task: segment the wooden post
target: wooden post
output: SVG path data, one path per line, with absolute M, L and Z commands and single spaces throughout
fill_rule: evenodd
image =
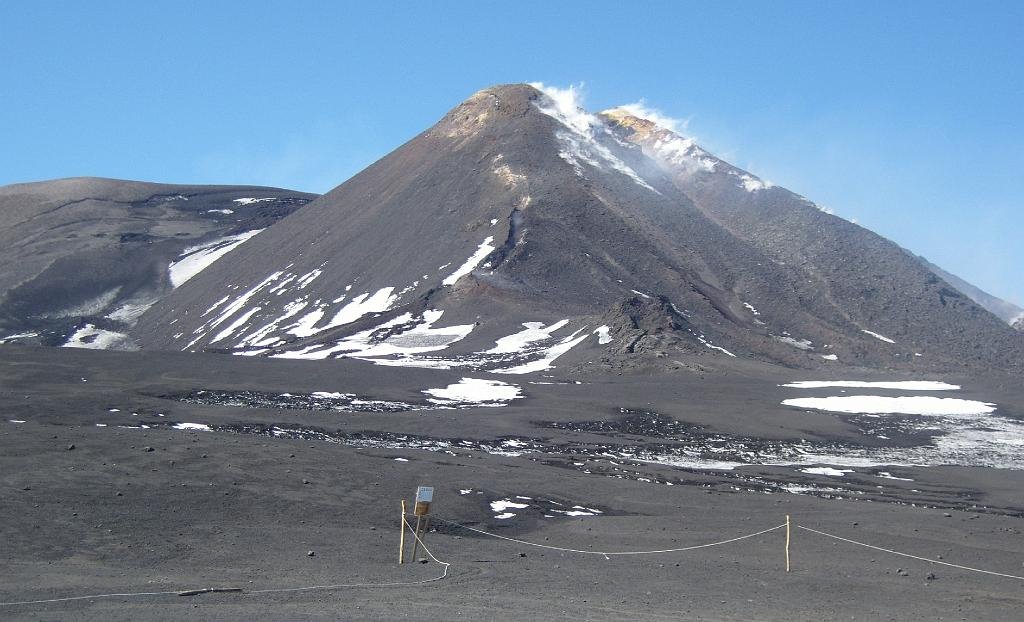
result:
M 404 499 L 401 502 L 401 508 L 400 537 L 399 564 L 404 564 L 404 545 L 406 526 L 406 503 Z
M 413 552 L 413 562 L 416 562 L 416 554 L 422 537 L 424 518 L 425 516 L 427 524 L 429 524 L 429 515 L 433 494 L 433 487 L 419 486 L 417 490 L 414 508 L 414 513 L 417 517 L 417 521 L 415 531 L 415 538 Z
M 422 521 L 422 516 L 418 515 L 415 529 L 414 533 L 415 537 L 413 546 L 412 559 L 414 564 L 417 560 L 416 556 L 419 542 L 419 538 Z
M 426 534 L 429 529 L 431 521 L 431 515 L 427 514 L 424 517 L 424 521 L 422 529 L 419 535 L 418 541 L 422 543 L 426 536 Z M 422 544 L 426 553 L 425 543 Z
M 790 515 L 786 514 L 786 530 L 785 553 L 786 572 L 790 572 L 790 552 L 791 530 L 790 523 L 791 525 Z

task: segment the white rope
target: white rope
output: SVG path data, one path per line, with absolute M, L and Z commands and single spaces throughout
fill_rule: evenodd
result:
M 291 588 L 279 588 L 244 591 L 239 588 L 216 588 L 193 590 L 182 590 L 155 592 L 135 592 L 103 594 L 11 602 L 0 602 L 0 606 L 6 606 L 40 604 L 107 598 L 120 598 L 154 596 L 183 595 L 193 592 L 200 593 L 223 591 L 241 592 L 245 595 L 254 595 L 274 593 L 351 588 L 373 588 L 415 586 L 440 581 L 447 578 L 450 563 L 441 561 L 435 557 L 405 518 L 403 516 L 403 524 L 413 532 L 413 536 L 430 558 L 435 562 L 443 566 L 443 572 L 435 577 L 415 582 L 359 583 L 307 586 Z
M 81 596 L 59 598 L 12 602 L 0 602 L 0 606 L 8 606 L 64 602 L 69 601 L 84 600 L 106 598 L 168 595 L 177 595 L 180 591 L 164 591 L 162 592 L 149 592 L 117 593 L 101 594 Z
M 370 587 L 391 587 L 414 586 L 440 581 L 447 578 L 450 563 L 441 561 L 435 557 L 409 523 L 403 515 L 402 522 L 412 532 L 415 539 L 433 561 L 444 566 L 441 574 L 435 577 L 419 581 L 407 582 L 371 583 L 342 584 L 311 586 L 292 588 L 280 588 L 246 591 L 245 595 L 254 595 L 271 593 L 294 592 L 302 591 Z
M 606 557 L 616 556 L 658 554 L 688 551 L 722 545 L 758 536 L 785 527 L 785 523 L 757 532 L 721 541 L 670 549 L 635 551 L 624 551 L 616 552 L 585 550 L 561 547 L 536 543 L 492 533 L 444 519 L 433 517 L 437 520 L 474 532 L 491 537 L 530 546 L 552 550 L 584 554 L 602 555 Z
M 975 568 L 952 563 L 918 556 L 864 543 L 824 532 L 797 524 L 797 528 L 831 538 L 842 541 L 876 550 L 900 556 L 914 559 L 930 563 L 952 567 L 964 570 L 1013 579 L 1024 580 L 1024 576 L 1020 576 Z
M 492 533 L 445 519 L 432 517 L 436 520 L 470 531 L 494 538 L 534 547 L 580 554 L 602 555 L 606 558 L 617 556 L 659 554 L 688 551 L 727 544 L 759 536 L 786 527 L 782 524 L 760 531 L 720 541 L 678 548 L 640 551 L 599 551 L 575 549 L 537 543 Z M 412 582 L 359 583 L 322 585 L 243 591 L 238 588 L 212 588 L 200 590 L 190 590 L 198 593 L 222 591 L 238 591 L 246 595 L 354 588 L 375 588 L 416 586 L 444 580 L 447 576 L 451 564 L 440 560 L 432 553 L 403 515 L 402 524 L 413 533 L 413 537 L 433 561 L 443 566 L 442 573 L 436 577 Z M 800 525 L 795 526 L 800 529 L 826 537 L 875 550 L 925 562 L 979 573 L 1024 581 L 1024 576 L 1015 575 L 976 568 L 918 556 L 861 542 Z M 187 594 L 189 590 L 112 593 L 11 602 L 0 602 L 0 606 L 29 605 L 109 598 L 122 598 Z

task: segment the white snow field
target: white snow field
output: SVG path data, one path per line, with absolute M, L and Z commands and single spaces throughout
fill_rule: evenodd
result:
M 206 268 L 218 259 L 249 239 L 260 233 L 263 229 L 258 229 L 243 233 L 214 240 L 197 246 L 186 248 L 181 254 L 180 259 L 170 264 L 168 268 L 172 287 L 178 287 Z

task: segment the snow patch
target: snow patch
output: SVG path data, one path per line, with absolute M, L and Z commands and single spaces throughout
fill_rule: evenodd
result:
M 308 285 L 323 273 L 323 269 L 317 268 L 299 277 L 297 283 L 299 289 L 305 289 Z
M 394 287 L 383 287 L 371 296 L 367 293 L 357 296 L 339 310 L 326 326 L 317 330 L 317 332 L 353 322 L 368 314 L 383 312 L 389 310 L 398 297 L 393 295 Z
M 735 357 L 737 356 L 724 348 L 713 344 L 702 335 L 701 335 L 696 338 L 700 343 L 704 345 L 710 349 L 718 350 L 731 357 Z
M 928 396 L 911 396 L 889 397 L 865 395 L 835 396 L 817 398 L 798 398 L 783 400 L 782 405 L 834 412 L 857 414 L 901 414 L 931 416 L 980 415 L 993 413 L 996 409 L 996 404 L 958 398 L 940 398 Z
M 216 318 L 212 319 L 194 331 L 193 334 L 197 336 L 188 344 L 182 350 L 187 350 L 201 340 L 207 332 L 215 328 L 231 317 L 245 306 L 251 298 L 263 289 L 278 279 L 283 273 L 279 271 L 271 274 L 230 303 Z
M 404 347 L 399 350 L 382 350 L 360 351 L 349 354 L 381 365 L 438 369 L 464 368 L 481 370 L 489 369 L 497 373 L 522 373 L 549 368 L 555 359 L 586 338 L 585 327 L 554 344 L 544 345 L 536 342 L 548 341 L 552 333 L 566 325 L 568 320 L 559 321 L 547 327 L 541 322 L 523 323 L 525 329 L 497 340 L 495 347 L 487 351 L 462 354 L 446 358 L 426 356 L 420 353 L 443 349 L 447 345 L 465 337 L 475 326 L 467 325 L 428 330 L 428 326 L 417 327 L 407 332 L 392 334 L 382 340 L 372 336 L 375 330 L 390 334 L 393 328 L 412 321 L 408 313 L 391 321 L 338 343 L 343 345 L 357 337 L 371 344 L 386 345 L 407 337 L 419 340 L 417 336 L 422 331 L 425 338 L 435 340 L 430 342 L 431 347 Z M 296 353 L 285 353 L 273 356 L 292 358 L 324 358 L 323 346 L 311 346 Z M 429 324 L 441 315 L 441 311 L 428 311 L 423 316 Z M 508 366 L 528 359 L 534 359 L 522 365 Z M 398 358 L 387 358 L 387 354 L 395 354 Z M 414 345 L 422 345 L 417 341 Z
M 446 405 L 469 404 L 480 406 L 503 406 L 513 399 L 519 399 L 523 397 L 520 387 L 516 385 L 493 380 L 463 378 L 457 383 L 451 384 L 444 388 L 428 389 L 421 392 L 430 396 L 428 400 L 433 403 Z
M 224 296 L 205 311 L 201 315 L 200 317 L 204 317 L 209 314 L 215 310 L 230 298 L 230 296 Z
M 934 391 L 957 390 L 961 389 L 960 385 L 949 384 L 941 381 L 867 381 L 832 380 L 827 381 L 796 381 L 778 386 L 802 389 L 809 389 L 833 387 L 856 388 L 875 388 L 914 391 Z
M 608 325 L 603 325 L 599 327 L 593 332 L 598 335 L 598 342 L 601 346 L 609 343 L 613 340 L 610 334 Z
M 551 369 L 556 359 L 570 350 L 588 337 L 588 333 L 584 333 L 585 327 L 583 327 L 554 345 L 542 350 L 542 357 L 534 361 L 512 367 L 493 370 L 494 373 L 517 374 L 522 374 Z
M 239 348 L 254 346 L 264 346 L 274 344 L 281 340 L 276 337 L 265 338 L 272 333 L 277 330 L 278 326 L 286 320 L 296 315 L 306 307 L 308 303 L 302 299 L 297 299 L 285 305 L 283 314 L 245 337 L 235 346 Z
M 509 499 L 505 499 L 501 500 L 490 502 L 491 511 L 497 513 L 504 512 L 509 509 L 524 509 L 530 506 L 529 504 L 519 503 L 512 501 Z
M 810 474 L 821 475 L 836 477 L 842 477 L 847 473 L 854 472 L 850 469 L 837 469 L 829 467 L 811 467 L 813 468 L 800 469 L 801 472 Z
M 211 344 L 216 343 L 226 338 L 231 335 L 237 330 L 241 328 L 250 320 L 253 315 L 261 310 L 261 307 L 257 306 L 249 310 L 217 334 L 209 343 Z
M 129 343 L 128 335 L 95 327 L 93 324 L 87 324 L 71 335 L 61 347 L 66 347 L 88 349 L 110 349 L 124 347 Z
M 552 333 L 560 329 L 568 324 L 568 319 L 564 319 L 545 327 L 544 322 L 527 322 L 522 324 L 525 330 L 501 338 L 496 341 L 496 346 L 485 352 L 487 354 L 516 353 L 525 351 L 530 344 L 550 338 Z
M 187 248 L 180 254 L 181 259 L 168 265 L 169 275 L 172 287 L 176 288 L 209 266 L 218 259 L 263 230 L 258 229 L 235 235 L 221 238 L 200 245 Z
M 878 333 L 868 330 L 862 328 L 862 332 L 882 341 L 892 344 L 896 342 L 895 341 Z
M 481 261 L 497 248 L 492 244 L 494 239 L 493 236 L 488 236 L 479 246 L 476 252 L 471 256 L 454 272 L 443 280 L 442 284 L 446 286 L 453 286 L 459 279 L 473 271 Z
M 313 345 L 300 350 L 271 355 L 276 358 L 323 359 L 341 354 L 387 364 L 381 357 L 396 355 L 404 357 L 443 349 L 467 337 L 474 328 L 473 324 L 434 328 L 434 324 L 441 319 L 444 310 L 428 310 L 419 318 L 414 320 L 411 314 L 405 313 L 373 328 L 350 335 L 332 345 Z
M 325 316 L 325 307 L 322 305 L 304 315 L 291 326 L 290 326 L 286 332 L 300 337 L 308 337 L 316 334 L 319 330 L 314 327 Z M 304 304 L 302 308 L 306 308 Z

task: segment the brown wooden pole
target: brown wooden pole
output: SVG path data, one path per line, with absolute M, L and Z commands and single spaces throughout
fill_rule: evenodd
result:
M 422 530 L 420 534 L 419 541 L 423 543 L 423 547 L 426 553 L 425 541 L 424 543 L 423 541 L 428 530 L 431 522 L 431 515 L 428 514 L 424 516 L 424 524 Z
M 422 516 L 417 516 L 417 520 L 416 527 L 414 532 L 416 537 L 415 537 L 413 545 L 412 560 L 414 564 L 417 559 L 417 552 L 419 541 L 419 535 L 421 527 L 422 521 Z

